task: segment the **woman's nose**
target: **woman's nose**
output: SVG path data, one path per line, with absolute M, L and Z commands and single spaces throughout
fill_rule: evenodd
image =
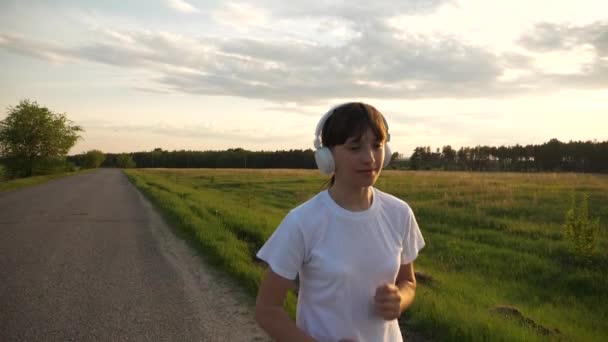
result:
M 368 163 L 373 163 L 375 160 L 374 152 L 372 148 L 370 147 L 366 147 L 368 148 L 363 148 L 362 151 L 363 156 L 362 157 L 363 162 Z

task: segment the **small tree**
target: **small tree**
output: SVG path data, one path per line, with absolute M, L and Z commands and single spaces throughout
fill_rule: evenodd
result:
M 396 160 L 400 159 L 401 156 L 400 156 L 399 152 L 393 152 L 391 155 L 390 163 L 391 161 L 391 163 L 396 161 Z
M 105 159 L 105 156 L 103 152 L 98 150 L 91 150 L 87 152 L 86 152 L 84 156 L 83 167 L 86 168 L 97 168 L 102 164 Z
M 38 174 L 51 173 L 65 166 L 65 158 L 68 152 L 80 137 L 77 132 L 83 131 L 81 127 L 73 124 L 64 114 L 55 114 L 48 109 L 28 100 L 23 100 L 15 107 L 9 107 L 7 117 L 0 122 L 0 156 L 4 158 L 7 173 L 13 177 L 26 177 Z
M 568 243 L 568 247 L 573 255 L 580 260 L 588 260 L 594 254 L 598 244 L 599 232 L 599 218 L 592 220 L 589 219 L 588 210 L 588 195 L 585 194 L 579 206 L 576 205 L 576 199 L 574 194 L 572 198 L 572 204 L 566 215 L 566 220 L 564 228 L 564 237 Z
M 132 168 L 136 167 L 136 165 L 131 156 L 131 155 L 125 153 L 119 154 L 116 159 L 116 163 L 117 167 L 122 168 Z

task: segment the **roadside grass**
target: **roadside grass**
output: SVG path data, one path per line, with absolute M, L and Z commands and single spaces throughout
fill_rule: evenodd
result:
M 548 340 L 599 341 L 608 335 L 608 327 L 605 323 L 608 316 L 608 254 L 605 249 L 608 245 L 608 177 L 600 175 L 385 171 L 375 186 L 407 201 L 414 210 L 427 244 L 416 262 L 416 269 L 428 276 L 430 280 L 420 280 L 416 299 L 411 309 L 402 316 L 401 322 L 406 329 L 411 327 L 434 339 L 444 341 L 544 341 Z M 172 224 L 196 239 L 201 250 L 221 269 L 234 276 L 253 297 L 265 268 L 254 255 L 290 209 L 310 198 L 321 189 L 326 179 L 311 170 L 140 169 L 124 171 L 131 180 L 161 211 Z M 601 228 L 598 252 L 590 262 L 582 263 L 570 257 L 562 232 L 566 211 L 570 208 L 572 194 L 588 193 L 590 215 L 600 218 Z M 294 316 L 295 298 L 292 293 L 285 306 Z
M 89 169 L 87 170 L 82 170 L 71 172 L 65 172 L 48 175 L 28 177 L 25 178 L 9 179 L 3 175 L 2 170 L 0 170 L 0 192 L 7 191 L 16 190 L 32 186 L 39 184 L 44 183 L 50 180 L 78 174 L 91 171 L 94 169 Z

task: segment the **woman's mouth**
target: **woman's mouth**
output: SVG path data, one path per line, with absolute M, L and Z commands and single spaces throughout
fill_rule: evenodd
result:
M 366 170 L 358 170 L 357 172 L 362 174 L 369 175 L 373 175 L 375 171 L 374 169 L 370 169 Z

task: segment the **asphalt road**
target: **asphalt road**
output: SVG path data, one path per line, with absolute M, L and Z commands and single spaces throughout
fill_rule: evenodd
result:
M 230 280 L 209 267 L 185 242 L 175 236 L 146 200 L 130 183 L 120 170 L 102 169 L 92 172 L 55 180 L 22 190 L 0 193 L 0 341 L 247 341 L 268 339 L 253 321 L 253 301 Z

